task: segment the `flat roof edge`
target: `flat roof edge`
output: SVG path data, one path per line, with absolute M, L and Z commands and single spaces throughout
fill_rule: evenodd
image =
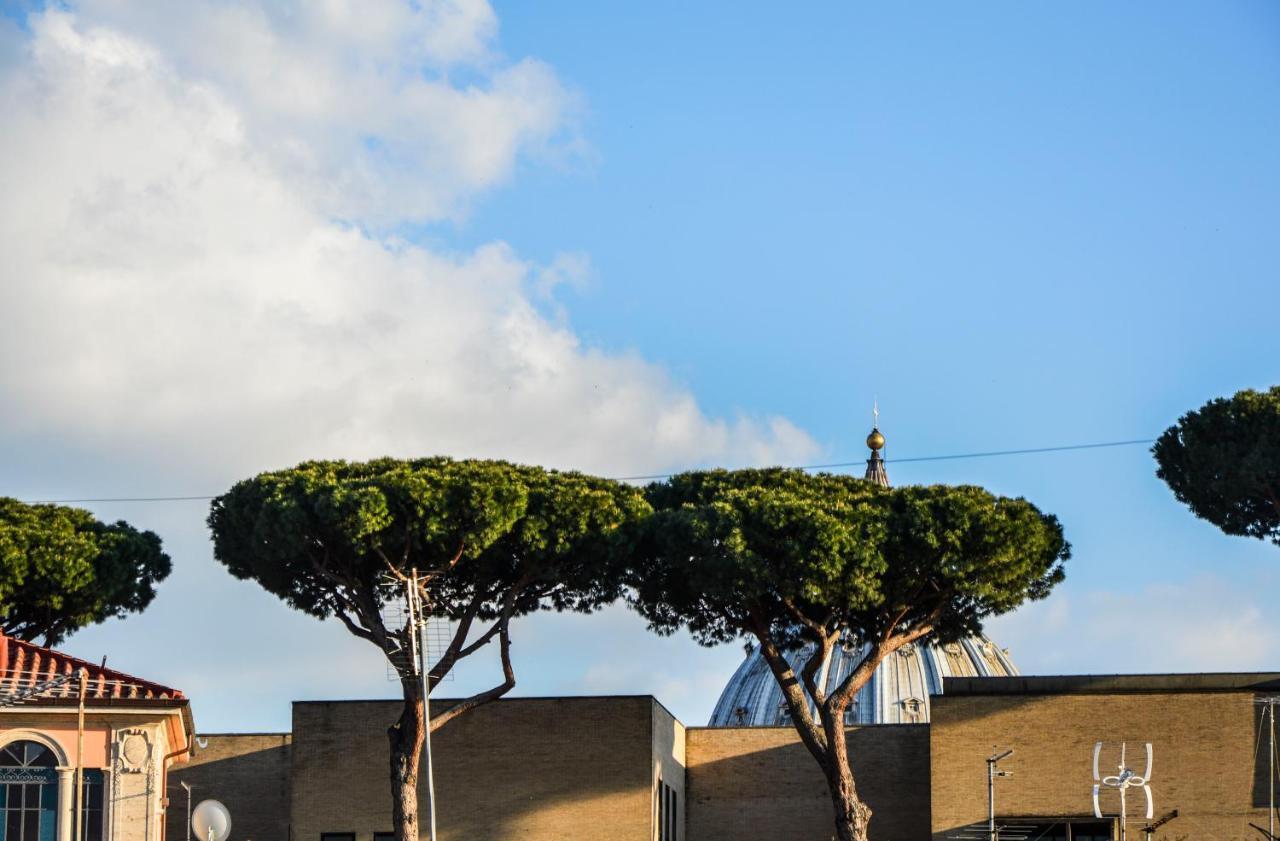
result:
M 632 694 L 595 694 L 551 695 L 502 697 L 486 703 L 506 703 L 518 701 L 576 701 L 646 699 L 665 707 L 657 697 L 650 693 L 636 693 Z M 291 701 L 292 705 L 378 703 L 403 703 L 403 698 L 392 697 L 386 698 L 336 699 L 308 699 Z M 445 704 L 458 703 L 467 699 L 467 697 L 445 697 L 432 694 L 431 704 Z
M 1255 672 L 1235 673 L 1220 672 L 1216 673 L 1178 673 L 965 677 L 947 677 L 943 679 L 943 696 L 1106 693 L 1247 692 L 1280 691 L 1280 672 Z

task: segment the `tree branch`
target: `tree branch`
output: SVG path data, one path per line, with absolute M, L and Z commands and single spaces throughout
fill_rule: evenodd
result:
M 402 583 L 409 579 L 403 572 L 403 571 L 395 566 L 381 546 L 373 543 L 372 548 L 383 562 L 391 576 Z
M 419 586 L 425 592 L 426 585 L 436 578 L 453 569 L 461 559 L 465 551 L 465 542 L 461 543 L 457 552 L 442 568 L 426 572 L 419 579 Z
M 474 643 L 458 651 L 457 659 L 467 656 L 489 641 L 496 629 L 500 640 L 500 656 L 504 677 L 503 682 L 486 691 L 474 695 L 431 720 L 429 729 L 433 732 L 466 711 L 499 698 L 515 686 L 516 679 L 510 656 L 509 624 L 519 596 L 533 579 L 526 573 L 504 593 L 502 611 L 492 627 Z M 429 683 L 433 688 L 443 676 L 442 673 L 434 676 L 429 674 Z M 475 604 L 479 603 L 481 597 L 477 596 Z
M 819 639 L 824 638 L 828 633 L 826 628 L 807 616 L 788 598 L 780 598 L 779 601 L 790 615 L 800 624 L 807 628 Z
M 814 652 L 807 660 L 801 671 L 801 677 L 811 697 L 818 706 L 822 705 L 826 701 L 825 680 L 820 683 L 816 678 L 830 660 L 835 641 L 835 634 L 825 636 L 816 643 Z
M 459 621 L 459 625 L 446 649 L 430 670 L 430 674 L 439 679 L 449 672 L 460 657 L 459 652 L 469 635 L 470 630 L 483 602 L 483 597 L 477 593 L 473 598 Z
M 504 677 L 503 682 L 483 692 L 476 694 L 432 718 L 429 724 L 429 729 L 433 733 L 455 718 L 481 705 L 497 699 L 509 692 L 515 685 L 516 679 L 510 656 L 509 616 L 501 620 L 500 641 L 500 653 Z
M 889 652 L 884 650 L 880 642 L 874 642 L 858 665 L 829 696 L 826 705 L 827 709 L 842 715 L 858 692 L 869 680 Z
M 806 747 L 826 773 L 829 769 L 826 740 L 810 713 L 805 695 L 790 665 L 778 650 L 766 625 L 755 610 L 748 611 L 748 630 L 758 639 L 761 653 L 770 667 L 780 687 L 797 731 Z
M 349 632 L 356 636 L 367 640 L 385 651 L 384 647 L 378 640 L 371 631 L 355 623 L 339 605 L 336 604 L 332 605 L 334 615 L 345 625 Z

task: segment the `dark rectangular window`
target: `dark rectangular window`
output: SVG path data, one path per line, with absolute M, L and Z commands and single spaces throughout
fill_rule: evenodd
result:
M 658 841 L 678 841 L 678 797 L 676 791 L 659 778 L 655 795 L 655 823 Z
M 1064 820 L 1053 823 L 1042 823 L 1033 818 L 1022 819 L 1016 818 L 1007 818 L 1000 821 L 1001 836 L 1010 839 L 1036 839 L 1036 841 L 1113 841 L 1115 836 L 1113 822 L 1106 820 L 1099 821 L 1091 819 L 1071 820 Z
M 83 841 L 103 841 L 103 827 L 104 771 L 97 769 L 85 769 L 83 772 L 82 803 L 82 833 Z M 56 792 L 50 802 L 51 808 L 56 808 Z M 51 836 L 47 841 L 53 841 Z
M 1111 821 L 1092 822 L 1079 821 L 1070 823 L 1070 834 L 1072 841 L 1110 841 L 1113 837 L 1113 825 Z
M 28 766 L 0 768 L 0 841 L 55 841 L 57 825 L 57 778 L 53 768 Z
M 373 835 L 373 841 L 395 841 L 395 832 L 375 832 Z
M 666 787 L 665 783 L 659 780 L 656 798 L 658 809 L 658 816 L 657 820 L 658 836 L 659 841 L 668 841 L 666 832 L 667 818 L 667 803 L 665 793 Z
M 326 832 L 320 834 L 320 841 L 355 841 L 355 834 L 352 832 Z

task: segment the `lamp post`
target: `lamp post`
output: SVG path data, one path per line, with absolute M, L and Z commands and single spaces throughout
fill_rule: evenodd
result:
M 191 824 L 192 814 L 192 791 L 193 787 L 185 781 L 180 781 L 180 785 L 185 789 L 187 796 L 187 814 L 186 827 L 187 841 L 191 841 L 191 836 L 192 828 Z
M 988 802 L 989 810 L 988 841 L 998 841 L 998 831 L 995 818 L 995 778 L 1012 776 L 1010 771 L 997 770 L 997 763 L 1015 753 L 1012 748 L 996 755 L 991 756 L 986 760 L 988 775 Z

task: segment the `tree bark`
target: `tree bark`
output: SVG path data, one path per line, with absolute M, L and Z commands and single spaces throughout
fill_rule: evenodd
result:
M 827 762 L 823 765 L 834 810 L 837 841 L 867 841 L 872 809 L 859 799 L 849 760 L 844 721 L 844 709 L 833 710 L 830 704 L 825 704 L 818 708 L 826 740 Z
M 419 841 L 418 783 L 420 762 L 425 740 L 424 706 L 421 682 L 415 675 L 401 680 L 404 704 L 400 718 L 387 730 L 390 744 L 390 765 L 392 804 L 392 824 L 395 830 L 397 841 Z

